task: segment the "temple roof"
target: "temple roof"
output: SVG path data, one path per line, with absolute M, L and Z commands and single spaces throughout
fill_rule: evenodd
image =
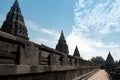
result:
M 73 56 L 78 57 L 80 58 L 80 54 L 77 46 L 76 46 Z
M 62 30 L 61 33 L 60 37 L 58 41 L 58 44 L 56 46 L 56 50 L 61 51 L 59 52 L 63 52 L 67 54 L 69 53 L 68 49 L 68 45 L 67 44 Z
M 25 39 L 28 39 L 28 36 L 26 27 L 24 21 L 24 19 L 21 12 L 19 5 L 18 0 L 15 0 L 12 7 L 11 8 L 6 17 L 6 19 L 3 24 L 1 30 L 5 32 L 9 33 L 13 35 L 21 37 Z
M 110 50 L 106 60 L 106 64 L 114 64 L 114 60 L 110 52 Z
M 66 41 L 63 33 L 63 29 L 61 32 L 60 40 L 65 41 Z

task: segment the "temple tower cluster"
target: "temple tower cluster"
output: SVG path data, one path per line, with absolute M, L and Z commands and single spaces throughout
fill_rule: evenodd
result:
M 19 6 L 18 0 L 14 0 L 16 1 L 13 3 L 13 5 L 8 13 L 6 17 L 6 19 L 3 23 L 3 24 L 1 28 L 2 31 L 16 36 L 20 37 L 24 39 L 29 40 L 26 26 L 24 20 L 24 16 L 23 18 L 22 13 Z M 57 50 L 66 54 L 67 56 L 69 52 L 68 46 L 66 42 L 65 37 L 63 31 L 61 31 L 61 33 L 60 37 L 56 46 L 56 50 Z M 74 56 L 76 57 L 80 57 L 79 51 L 77 47 L 76 48 L 74 52 Z
M 4 32 L 17 36 L 27 40 L 29 40 L 26 26 L 24 20 L 24 16 L 23 18 L 22 13 L 19 6 L 18 0 L 15 0 L 15 1 L 12 6 L 6 17 L 6 20 L 4 21 L 0 30 L 2 30 Z M 56 50 L 57 50 L 66 54 L 67 56 L 69 53 L 69 51 L 67 43 L 65 39 L 65 37 L 63 31 L 61 31 L 61 33 L 60 37 L 56 46 Z M 109 54 L 106 60 L 106 67 L 108 67 L 114 64 L 114 61 L 113 56 L 112 58 L 110 51 Z M 80 58 L 80 54 L 77 45 L 74 51 L 73 56 L 76 57 Z
M 80 55 L 80 53 L 77 45 L 74 51 L 73 56 L 71 55 L 69 55 L 69 50 L 63 31 L 61 31 L 61 34 L 55 49 L 53 49 L 44 45 L 40 45 L 35 43 L 31 41 L 29 41 L 29 39 L 26 26 L 25 25 L 24 18 L 22 15 L 22 13 L 19 6 L 18 0 L 15 0 L 15 1 L 11 8 L 6 17 L 6 19 L 3 23 L 2 27 L 0 29 L 0 80 L 6 78 L 8 80 L 23 80 L 24 78 L 27 80 L 70 80 L 79 79 L 79 80 L 89 76 L 90 75 L 94 72 L 99 69 L 100 66 L 90 61 L 82 59 Z M 109 52 L 106 62 L 105 68 L 109 71 L 115 68 L 114 61 L 114 60 L 110 52 Z M 120 66 L 120 62 L 119 60 L 119 64 Z M 89 75 L 88 73 L 89 71 Z
M 68 55 L 69 52 L 67 43 L 66 42 L 63 31 L 62 30 L 60 37 L 56 46 L 56 50 L 57 50 L 64 53 Z M 76 48 L 75 48 L 73 56 L 80 58 L 80 55 L 77 45 Z

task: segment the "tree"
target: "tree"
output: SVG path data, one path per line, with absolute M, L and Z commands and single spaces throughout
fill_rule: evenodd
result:
M 99 65 L 104 66 L 105 64 L 105 60 L 100 56 L 95 57 L 91 58 L 91 62 L 95 63 Z

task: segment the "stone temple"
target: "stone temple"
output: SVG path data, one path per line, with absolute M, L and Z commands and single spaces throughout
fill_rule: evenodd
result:
M 107 63 L 105 65 L 108 70 L 110 69 L 114 69 L 115 67 L 114 59 L 113 58 L 110 52 L 110 50 L 108 55 L 105 63 Z
M 38 55 L 39 54 L 36 54 L 39 49 L 37 46 L 43 47 L 50 50 L 60 52 L 65 55 L 68 56 L 69 52 L 67 43 L 66 42 L 65 37 L 63 31 L 61 31 L 61 33 L 60 37 L 58 41 L 58 44 L 56 45 L 56 49 L 52 49 L 44 45 L 40 45 L 29 41 L 29 39 L 26 26 L 24 20 L 24 16 L 23 18 L 22 13 L 19 6 L 18 0 L 15 0 L 14 4 L 13 5 L 8 13 L 6 17 L 6 20 L 4 21 L 0 30 L 1 30 L 0 33 L 1 37 L 5 37 L 0 39 L 2 39 L 1 42 L 1 49 L 0 49 L 2 53 L 1 54 L 2 59 L 0 59 L 0 62 L 4 64 L 19 64 L 23 63 L 32 64 L 36 64 L 31 62 L 33 62 L 31 57 Z M 80 57 L 80 55 L 77 46 L 75 50 L 75 51 L 73 56 L 77 57 L 76 56 Z M 43 57 L 47 56 L 49 55 L 46 55 Z M 9 60 L 6 60 L 7 59 Z
M 12 6 L 6 17 L 6 19 L 3 23 L 0 29 L 0 80 L 72 80 L 80 76 L 84 74 L 84 76 L 87 76 L 86 73 L 94 71 L 98 69 L 99 67 L 93 63 L 90 62 L 81 58 L 80 59 L 80 54 L 78 49 L 77 46 L 75 50 L 73 56 L 69 54 L 68 46 L 66 42 L 65 37 L 62 30 L 60 37 L 56 46 L 56 49 L 51 48 L 44 45 L 40 45 L 30 41 L 29 40 L 27 29 L 27 26 L 25 25 L 24 18 L 20 9 L 19 5 L 18 0 L 15 0 L 15 1 Z
M 68 48 L 68 44 L 67 46 L 66 41 L 64 35 L 62 30 L 60 38 L 57 45 L 56 46 L 56 50 L 61 51 L 59 52 L 63 52 L 67 54 L 69 53 Z
M 24 21 L 24 19 L 21 12 L 19 5 L 17 0 L 16 0 L 8 13 L 6 19 L 3 24 L 1 30 L 7 33 L 9 33 L 13 35 L 18 36 L 25 39 L 28 39 L 28 35 L 26 27 Z

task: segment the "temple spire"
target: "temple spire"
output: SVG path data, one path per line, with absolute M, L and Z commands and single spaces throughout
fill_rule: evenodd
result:
M 15 0 L 12 7 L 11 8 L 7 15 L 6 19 L 3 24 L 2 27 L 2 29 L 1 30 L 5 32 L 9 33 L 13 35 L 18 36 L 20 37 L 28 40 L 28 35 L 26 27 L 24 21 L 24 19 L 21 12 L 19 5 L 18 0 Z
M 16 1 L 14 2 L 13 6 L 17 8 L 18 6 L 19 8 L 18 0 L 14 0 Z
M 63 33 L 63 31 L 62 29 L 60 38 L 62 41 L 66 41 Z
M 68 48 L 68 44 L 67 46 L 66 41 L 62 30 L 61 33 L 60 37 L 58 41 L 58 44 L 56 46 L 56 50 L 61 51 L 59 52 L 63 52 L 67 54 L 69 53 Z
M 115 63 L 114 62 L 114 60 L 110 52 L 110 50 L 106 60 L 106 63 L 111 64 Z
M 80 54 L 77 46 L 76 46 L 73 56 L 78 57 L 80 58 Z
M 115 67 L 114 60 L 110 52 L 110 50 L 106 60 L 106 67 L 107 69 L 111 69 Z

